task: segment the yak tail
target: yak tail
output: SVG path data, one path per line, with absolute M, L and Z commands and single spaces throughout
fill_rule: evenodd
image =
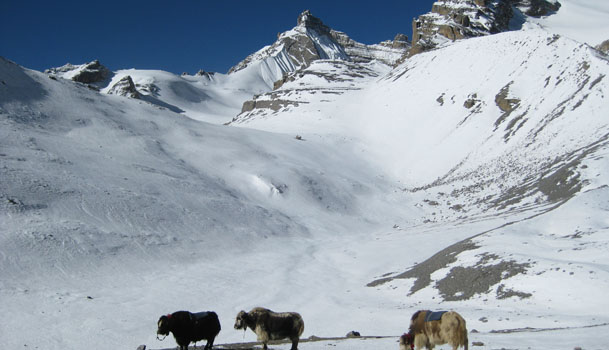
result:
M 300 337 L 304 331 L 304 321 L 300 317 L 298 328 L 298 337 Z
M 463 346 L 464 350 L 468 350 L 468 334 L 466 326 L 466 321 L 459 314 L 455 312 L 451 312 L 451 317 L 454 319 L 451 323 L 452 329 L 451 331 L 452 335 L 452 345 L 454 349 L 456 349 L 461 346 Z
M 465 321 L 462 317 L 458 317 L 457 319 L 459 323 L 460 323 L 458 328 L 459 328 L 460 341 L 460 345 L 464 345 L 464 350 L 468 350 L 468 335 Z

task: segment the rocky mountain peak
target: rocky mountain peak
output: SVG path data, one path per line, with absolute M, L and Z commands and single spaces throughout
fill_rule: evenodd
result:
M 331 29 L 326 25 L 318 18 L 312 15 L 309 10 L 305 10 L 298 16 L 297 25 L 301 27 L 312 29 L 316 31 L 320 34 L 329 34 Z
M 391 41 L 392 48 L 403 49 L 409 48 L 410 45 L 408 36 L 404 34 L 398 33 L 394 38 L 392 42 Z
M 393 65 L 409 48 L 408 38 L 402 34 L 398 34 L 393 40 L 389 40 L 373 45 L 367 45 L 355 41 L 346 34 L 332 29 L 323 23 L 321 19 L 313 16 L 309 10 L 305 10 L 298 16 L 297 26 L 290 30 L 278 34 L 277 39 L 274 43 L 249 56 L 229 70 L 229 74 L 237 72 L 258 62 L 265 61 L 265 66 L 279 65 L 278 69 L 273 71 L 281 71 L 281 75 L 274 76 L 275 81 L 271 82 L 270 87 L 277 81 L 283 79 L 284 75 L 310 66 L 313 61 L 321 59 L 327 59 L 361 63 L 378 60 L 388 65 Z

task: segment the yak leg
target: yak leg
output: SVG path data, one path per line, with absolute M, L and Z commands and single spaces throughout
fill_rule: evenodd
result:
M 297 337 L 296 339 L 292 339 L 292 345 L 291 350 L 297 350 L 299 340 Z
M 422 333 L 414 335 L 414 341 L 413 339 L 414 344 L 413 344 L 415 349 L 418 350 L 425 348 L 429 350 L 432 350 L 434 346 L 430 341 L 426 335 Z
M 212 349 L 215 338 L 216 337 L 213 337 L 209 339 L 208 338 L 207 343 L 205 347 L 204 350 L 210 350 Z

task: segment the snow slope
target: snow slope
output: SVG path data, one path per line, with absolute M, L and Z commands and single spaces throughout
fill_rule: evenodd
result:
M 100 90 L 106 93 L 119 81 L 126 76 L 130 76 L 136 85 L 136 89 L 143 95 L 142 100 L 158 106 L 166 108 L 174 112 L 183 114 L 193 119 L 218 124 L 222 124 L 228 122 L 232 116 L 240 113 L 243 102 L 253 95 L 269 91 L 272 87 L 272 82 L 268 85 L 261 76 L 264 72 L 257 71 L 258 66 L 229 75 L 218 73 L 214 73 L 203 75 L 184 75 L 178 76 L 168 72 L 161 71 L 130 69 L 117 71 L 108 84 Z
M 302 91 L 298 105 L 291 104 L 280 110 L 260 109 L 237 116 L 235 124 L 265 130 L 333 140 L 338 136 L 356 141 L 362 155 L 409 190 L 433 187 L 444 193 L 456 193 L 454 201 L 466 200 L 471 194 L 476 204 L 499 207 L 514 199 L 517 192 L 525 192 L 528 201 L 537 201 L 540 189 L 528 188 L 539 181 L 530 177 L 554 175 L 562 166 L 577 167 L 574 161 L 607 144 L 608 124 L 603 109 L 609 64 L 606 58 L 588 46 L 537 28 L 460 41 L 441 49 L 417 55 L 373 83 L 365 83 L 343 93 L 318 96 L 320 79 L 312 81 L 308 75 L 282 86 L 281 90 L 269 95 L 287 95 Z M 336 86 L 336 82 L 325 82 L 326 87 Z M 561 132 L 569 127 L 569 133 Z
M 561 6 L 560 10 L 555 14 L 539 19 L 530 19 L 531 23 L 536 23 L 552 32 L 590 45 L 594 47 L 609 39 L 609 23 L 606 18 L 609 18 L 609 3 L 605 1 L 581 0 L 566 0 L 560 1 Z
M 293 137 L 202 123 L 137 100 L 97 93 L 84 86 L 24 69 L 3 59 L 1 63 L 2 166 L 1 275 L 1 298 L 12 302 L 2 304 L 2 311 L 10 315 L 14 322 L 2 324 L 2 334 L 15 334 L 7 340 L 9 348 L 44 345 L 54 348 L 86 346 L 90 338 L 74 337 L 74 324 L 101 331 L 100 336 L 113 339 L 105 346 L 118 348 L 133 339 L 129 332 L 115 335 L 116 330 L 106 312 L 127 305 L 120 295 L 133 299 L 146 283 L 151 294 L 142 297 L 146 301 L 118 322 L 135 325 L 141 317 L 155 318 L 160 310 L 189 306 L 196 308 L 201 296 L 197 292 L 185 299 L 177 296 L 199 285 L 220 285 L 207 298 L 218 298 L 229 290 L 252 289 L 259 284 L 258 280 L 236 284 L 245 277 L 225 273 L 240 266 L 246 268 L 246 274 L 262 275 L 256 266 L 277 263 L 294 265 L 308 255 L 313 237 L 332 237 L 346 229 L 354 239 L 387 215 L 380 214 L 391 205 L 384 196 L 393 192 L 393 185 L 384 181 L 372 181 L 378 173 L 349 153 L 336 153 L 328 157 L 323 145 L 299 141 Z M 291 270 L 281 270 L 273 278 L 291 280 Z M 20 325 L 33 322 L 46 326 L 22 330 Z M 176 278 L 193 284 L 184 289 L 176 286 Z M 268 249 L 278 255 L 255 254 L 249 252 Z M 145 337 L 147 325 L 143 322 L 136 332 Z M 151 308 L 147 303 L 154 300 L 159 306 Z M 56 319 L 60 311 L 70 317 Z M 207 307 L 215 309 L 217 302 L 209 302 Z M 177 295 L 162 291 L 175 288 Z M 201 272 L 181 274 L 190 269 Z
M 456 309 L 467 319 L 472 349 L 602 349 L 609 343 L 606 292 L 609 288 L 608 224 L 609 161 L 606 91 L 609 68 L 607 58 L 580 42 L 555 34 L 549 21 L 540 28 L 526 26 L 520 31 L 461 41 L 413 57 L 391 72 L 383 65 L 318 61 L 274 93 L 293 102 L 274 110 L 255 109 L 227 126 L 217 125 L 222 115 L 236 109 L 237 101 L 261 86 L 258 71 L 238 79 L 227 75 L 177 77 L 161 71 L 119 71 L 114 80 L 127 74 L 164 104 L 103 94 L 77 83 L 49 77 L 0 58 L 0 314 L 0 341 L 5 349 L 43 348 L 134 349 L 142 343 L 151 348 L 173 348 L 174 339 L 155 340 L 157 317 L 178 310 L 216 310 L 223 326 L 217 344 L 256 340 L 254 334 L 233 331 L 233 319 L 239 310 L 260 306 L 302 313 L 306 324 L 303 336 L 340 337 L 352 330 L 388 338 L 301 343 L 301 349 L 395 348 L 413 312 L 419 309 Z M 560 11 L 583 1 L 565 0 Z M 211 122 L 195 121 L 179 111 Z M 289 349 L 286 343 L 272 348 Z

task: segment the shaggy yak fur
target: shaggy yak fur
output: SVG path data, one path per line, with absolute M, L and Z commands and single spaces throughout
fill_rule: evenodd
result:
M 178 311 L 171 314 L 161 316 L 158 322 L 158 327 L 157 334 L 167 336 L 171 331 L 175 339 L 181 350 L 187 350 L 188 346 L 191 342 L 195 343 L 204 339 L 208 341 L 204 350 L 210 350 L 216 337 L 220 331 L 221 327 L 217 314 L 211 311 L 193 314 L 187 311 Z
M 240 311 L 236 317 L 234 328 L 246 330 L 249 327 L 252 331 L 256 333 L 258 341 L 263 342 L 263 350 L 268 350 L 267 344 L 269 340 L 277 340 L 289 338 L 292 342 L 291 350 L 296 350 L 298 345 L 300 335 L 304 332 L 304 323 L 301 315 L 295 312 L 290 312 L 276 313 L 268 309 L 257 307 L 248 312 Z
M 468 338 L 465 320 L 457 313 L 453 311 L 443 313 L 440 320 L 426 321 L 427 316 L 431 311 L 426 310 L 416 311 L 412 317 L 410 325 L 409 332 L 401 336 L 399 342 L 400 346 L 400 350 L 411 350 L 415 348 L 418 350 L 424 347 L 430 350 L 436 345 L 448 344 L 452 346 L 453 350 L 457 350 L 459 346 L 463 346 L 465 350 L 468 350 Z

